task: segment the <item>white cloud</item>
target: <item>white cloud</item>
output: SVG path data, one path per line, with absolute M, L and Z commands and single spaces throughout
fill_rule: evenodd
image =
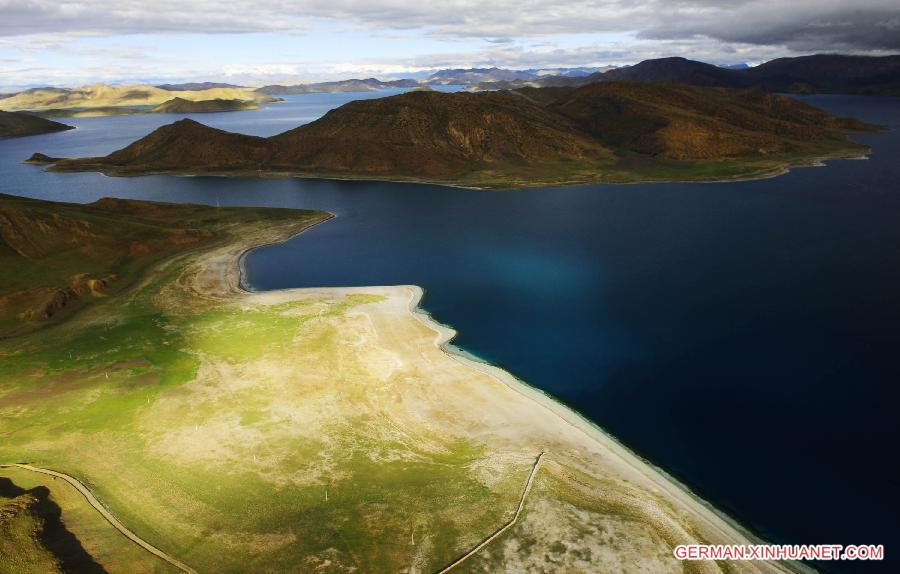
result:
M 881 53 L 900 50 L 900 4 L 895 0 L 583 0 L 446 0 L 440 3 L 417 0 L 256 0 L 249 2 L 201 0 L 0 0 L 0 85 L 73 84 L 100 81 L 170 81 L 208 79 L 251 84 L 324 80 L 360 76 L 410 73 L 444 67 L 487 67 L 536 68 L 634 63 L 647 58 L 678 55 L 716 63 L 758 62 L 781 56 L 821 52 Z M 316 48 L 309 54 L 295 48 L 293 59 L 273 48 L 248 50 L 247 58 L 232 58 L 229 64 L 215 48 L 204 49 L 203 35 L 237 35 L 221 42 L 252 47 L 256 32 L 276 33 L 278 38 L 300 34 L 315 38 L 303 46 Z M 177 37 L 166 43 L 170 50 L 157 50 L 137 34 L 190 36 L 180 51 Z M 368 40 L 354 47 L 353 33 Z M 319 47 L 318 37 L 332 38 Z M 344 50 L 329 50 L 329 41 Z
M 58 2 L 54 0 L 0 0 L 0 36 L 43 34 L 88 34 L 301 32 L 313 28 L 320 19 L 379 29 L 415 30 L 442 37 L 504 39 L 557 34 L 590 34 L 602 32 L 634 32 L 651 39 L 685 39 L 700 36 L 731 42 L 786 45 L 805 50 L 900 50 L 900 5 L 894 0 L 791 0 L 570 0 L 445 0 L 441 2 L 386 0 L 257 0 L 253 3 L 203 0 L 103 0 Z

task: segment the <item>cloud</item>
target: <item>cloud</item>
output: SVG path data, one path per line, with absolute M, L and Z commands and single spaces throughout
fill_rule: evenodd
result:
M 446 67 L 555 68 L 635 63 L 643 59 L 677 55 L 719 64 L 765 61 L 772 58 L 820 52 L 879 53 L 900 52 L 900 4 L 895 0 L 477 0 L 255 0 L 251 3 L 217 0 L 0 0 L 0 85 L 60 84 L 73 85 L 98 81 L 172 81 L 206 79 L 253 84 L 323 80 L 387 74 L 398 75 Z M 300 34 L 308 38 L 305 44 L 287 36 Z M 208 35 L 224 35 L 222 41 L 209 41 Z M 247 34 L 271 33 L 265 40 Z
M 889 1 L 874 0 L 850 2 L 833 0 L 793 0 L 789 1 L 749 1 L 715 2 L 701 8 L 703 2 L 674 2 L 662 11 L 660 21 L 642 29 L 638 35 L 645 38 L 658 39 L 689 38 L 695 36 L 704 36 L 728 43 L 732 42 L 759 45 L 780 45 L 798 52 L 879 51 L 900 51 L 900 4 L 893 0 Z
M 900 49 L 900 4 L 895 0 L 721 0 L 493 0 L 446 0 L 439 2 L 388 0 L 257 0 L 253 3 L 205 0 L 100 0 L 59 2 L 55 0 L 0 0 L 0 36 L 51 34 L 114 35 L 144 33 L 241 33 L 262 32 L 295 33 L 309 30 L 323 20 L 382 30 L 412 30 L 434 36 L 450 38 L 481 38 L 491 41 L 549 35 L 630 32 L 647 39 L 686 40 L 699 37 L 730 43 L 784 46 L 797 51 L 883 51 Z

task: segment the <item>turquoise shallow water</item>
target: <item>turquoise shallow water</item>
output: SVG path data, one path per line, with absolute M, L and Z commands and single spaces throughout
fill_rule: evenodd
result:
M 892 126 L 894 131 L 860 138 L 875 148 L 870 160 L 829 162 L 827 167 L 796 170 L 779 178 L 741 183 L 598 186 L 487 192 L 414 184 L 176 177 L 110 178 L 95 174 L 51 174 L 18 162 L 37 150 L 52 155 L 94 155 L 117 149 L 176 116 L 143 116 L 75 119 L 76 131 L 0 142 L 1 192 L 58 200 L 85 201 L 111 196 L 230 205 L 263 205 L 327 209 L 338 217 L 284 244 L 256 250 L 247 259 L 248 281 L 257 289 L 331 285 L 418 284 L 426 288 L 425 308 L 460 331 L 456 343 L 566 402 L 764 536 L 791 543 L 883 543 L 889 558 L 900 549 L 898 474 L 893 454 L 900 439 L 897 414 L 900 403 L 900 134 L 900 99 L 829 96 L 808 99 L 833 111 Z M 199 115 L 194 119 L 227 129 L 267 136 L 293 127 L 361 94 L 297 96 L 259 112 Z M 836 563 L 823 566 L 835 572 L 882 570 L 871 564 Z

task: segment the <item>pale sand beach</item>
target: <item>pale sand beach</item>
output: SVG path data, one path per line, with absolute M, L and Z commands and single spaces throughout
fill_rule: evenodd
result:
M 376 295 L 382 300 L 355 308 L 355 315 L 365 323 L 382 354 L 372 354 L 371 368 L 393 373 L 400 370 L 421 372 L 423 383 L 396 391 L 402 394 L 392 415 L 400 419 L 411 417 L 433 431 L 465 436 L 490 446 L 494 465 L 506 458 L 526 458 L 546 452 L 542 472 L 573 487 L 582 497 L 625 506 L 634 519 L 623 532 L 634 534 L 633 529 L 649 531 L 662 538 L 663 555 L 648 562 L 651 571 L 679 570 L 681 564 L 669 559 L 672 545 L 702 542 L 720 544 L 753 544 L 761 541 L 668 476 L 623 446 L 594 424 L 537 389 L 531 387 L 505 371 L 459 352 L 449 345 L 456 331 L 435 321 L 418 306 L 424 292 L 417 286 L 393 286 L 292 289 L 252 293 L 241 288 L 241 259 L 248 249 L 280 240 L 268 229 L 264 235 L 244 238 L 200 257 L 179 284 L 204 297 L 231 299 L 243 305 L 271 305 L 304 300 L 342 299 L 350 295 Z M 785 572 L 807 570 L 802 565 L 761 562 L 740 562 L 727 565 L 734 572 Z M 546 527 L 564 537 L 567 528 L 554 513 L 545 513 Z M 714 562 L 691 562 L 691 571 L 716 572 L 723 570 Z M 486 548 L 481 552 L 493 558 L 511 540 L 496 540 L 494 549 Z M 506 538 L 513 539 L 524 534 L 514 529 Z M 539 496 L 552 499 L 553 488 Z M 642 548 L 638 553 L 646 555 L 649 548 Z M 529 569 L 525 561 L 518 566 Z

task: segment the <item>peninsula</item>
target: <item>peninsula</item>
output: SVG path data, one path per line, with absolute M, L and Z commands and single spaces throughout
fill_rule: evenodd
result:
M 422 291 L 414 286 L 310 289 L 252 293 L 240 289 L 240 259 L 248 248 L 284 239 L 329 218 L 327 213 L 292 210 L 217 208 L 105 199 L 91 205 L 59 204 L 1 196 L 0 206 L 16 215 L 16 233 L 4 237 L 0 270 L 22 275 L 21 284 L 0 291 L 60 283 L 58 277 L 41 278 L 47 255 L 30 251 L 17 234 L 70 246 L 68 269 L 100 272 L 96 251 L 163 252 L 134 271 L 127 288 L 89 295 L 92 304 L 45 328 L 0 339 L 4 377 L 0 378 L 0 524 L 13 534 L 1 548 L 11 564 L 34 564 L 42 572 L 60 572 L 60 547 L 95 572 L 348 571 L 375 564 L 383 571 L 440 572 L 453 565 L 479 571 L 611 571 L 779 573 L 792 571 L 794 565 L 765 562 L 677 562 L 671 553 L 674 545 L 697 543 L 745 544 L 755 539 L 573 412 L 494 367 L 457 355 L 445 346 L 454 333 L 416 310 Z M 49 213 L 59 213 L 57 227 L 43 226 Z M 45 527 L 52 530 L 45 537 L 29 534 Z
M 876 129 L 856 120 L 835 117 L 809 105 L 787 97 L 751 90 L 622 82 L 606 82 L 574 88 L 527 88 L 511 91 L 465 93 L 411 92 L 385 98 L 349 102 L 315 121 L 269 138 L 229 133 L 187 120 L 164 126 L 136 142 L 105 157 L 60 160 L 51 169 L 58 171 L 100 171 L 114 176 L 158 173 L 263 176 L 289 175 L 319 177 L 424 181 L 474 187 L 515 187 L 607 182 L 668 181 L 701 181 L 760 177 L 780 173 L 791 166 L 812 164 L 828 158 L 855 157 L 867 154 L 867 147 L 848 140 L 846 135 Z
M 18 137 L 63 131 L 73 129 L 75 129 L 71 126 L 39 117 L 30 114 L 0 111 L 0 138 L 11 137 Z

